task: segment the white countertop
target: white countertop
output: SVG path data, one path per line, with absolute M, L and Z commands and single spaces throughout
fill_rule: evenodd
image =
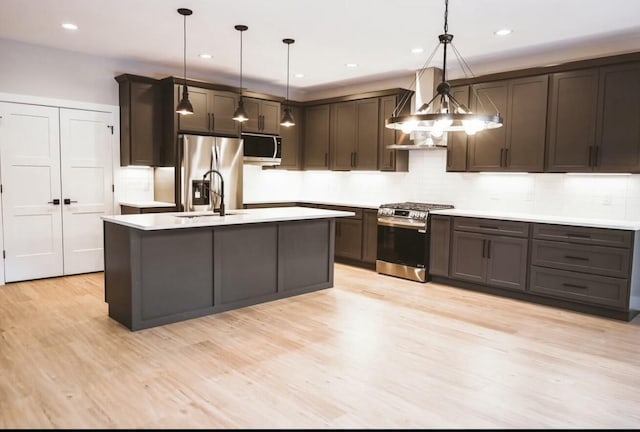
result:
M 208 212 L 175 212 L 125 215 L 103 216 L 104 221 L 110 222 L 142 230 L 158 230 L 182 228 L 207 227 L 256 223 L 314 219 L 355 216 L 353 212 L 318 209 L 302 207 L 280 207 L 278 208 L 243 209 L 232 209 L 227 211 L 228 215 L 222 216 Z
M 635 231 L 640 230 L 640 221 L 614 220 L 591 218 L 585 218 L 569 217 L 548 215 L 525 213 L 516 213 L 496 211 L 482 211 L 458 209 L 437 210 L 429 212 L 435 215 L 442 215 L 496 219 L 527 222 L 543 223 L 600 228 L 631 230 Z
M 171 203 L 158 201 L 141 201 L 139 202 L 121 202 L 118 204 L 132 207 L 141 208 L 170 207 L 175 207 L 176 205 L 175 203 Z

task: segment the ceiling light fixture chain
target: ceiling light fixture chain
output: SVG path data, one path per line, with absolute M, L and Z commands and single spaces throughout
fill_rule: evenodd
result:
M 444 23 L 444 33 L 438 36 L 439 42 L 438 46 L 443 45 L 443 53 L 442 82 L 436 87 L 436 93 L 430 101 L 423 104 L 415 113 L 408 115 L 399 115 L 400 110 L 406 105 L 407 98 L 403 97 L 401 101 L 393 112 L 393 116 L 385 121 L 385 126 L 388 128 L 401 130 L 405 133 L 416 131 L 430 132 L 430 136 L 439 137 L 445 132 L 452 132 L 465 131 L 468 135 L 472 135 L 480 131 L 503 126 L 503 121 L 493 101 L 490 102 L 496 110 L 496 115 L 478 114 L 471 112 L 468 107 L 461 103 L 451 95 L 451 87 L 447 80 L 447 49 L 449 44 L 466 75 L 465 67 L 471 70 L 459 54 L 458 50 L 453 46 L 452 41 L 454 36 L 448 32 L 448 7 L 449 1 L 445 0 Z M 418 81 L 427 67 L 423 67 L 416 75 L 414 83 Z M 475 89 L 471 86 L 478 101 L 483 105 Z M 426 62 L 430 62 L 436 50 Z

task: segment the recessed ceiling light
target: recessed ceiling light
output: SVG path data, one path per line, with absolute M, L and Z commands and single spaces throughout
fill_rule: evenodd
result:
M 301 73 L 297 73 L 293 76 L 295 76 L 295 78 L 303 78 L 305 75 Z
M 504 36 L 508 35 L 512 33 L 512 29 L 508 29 L 504 28 L 506 29 L 501 29 L 494 32 L 495 35 L 498 36 Z
M 346 67 L 351 68 L 356 68 L 358 65 L 355 63 L 348 63 L 347 62 Z
M 74 24 L 70 23 L 64 23 L 61 25 L 64 29 L 71 30 L 77 30 L 78 28 L 78 26 Z
M 212 59 L 212 55 L 211 54 L 203 53 L 199 55 L 200 58 L 205 59 Z
M 421 53 L 425 50 L 424 49 L 420 47 L 416 47 L 411 50 L 411 52 L 415 54 Z

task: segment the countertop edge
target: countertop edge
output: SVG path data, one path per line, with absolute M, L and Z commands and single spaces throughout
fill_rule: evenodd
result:
M 224 216 L 213 215 L 200 219 L 181 218 L 177 215 L 185 215 L 185 213 L 176 212 L 124 215 L 102 216 L 103 221 L 117 224 L 144 231 L 190 228 L 212 227 L 288 221 L 320 219 L 355 216 L 355 212 L 306 208 L 302 207 L 282 207 L 275 211 L 271 208 L 263 209 L 245 209 L 229 210 L 235 214 Z M 299 209 L 289 214 L 285 214 L 284 211 L 291 211 L 291 209 Z
M 534 215 L 486 212 L 469 210 L 455 209 L 445 209 L 443 210 L 436 210 L 429 212 L 433 215 L 440 215 L 477 218 L 494 219 L 525 222 L 536 223 L 542 223 L 573 226 L 612 229 L 617 229 L 633 231 L 640 231 L 640 222 L 628 221 L 605 220 L 577 218 L 559 216 L 543 215 Z

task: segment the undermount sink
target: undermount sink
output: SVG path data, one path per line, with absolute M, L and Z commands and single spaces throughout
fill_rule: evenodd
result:
M 201 214 L 203 213 L 191 214 L 187 214 L 189 213 L 185 214 L 175 215 L 175 217 L 180 218 L 186 218 L 190 219 L 194 218 L 211 217 L 213 216 L 218 217 L 220 216 L 220 213 L 209 213 Z M 224 216 L 233 215 L 236 213 L 228 212 L 224 214 L 226 215 Z

